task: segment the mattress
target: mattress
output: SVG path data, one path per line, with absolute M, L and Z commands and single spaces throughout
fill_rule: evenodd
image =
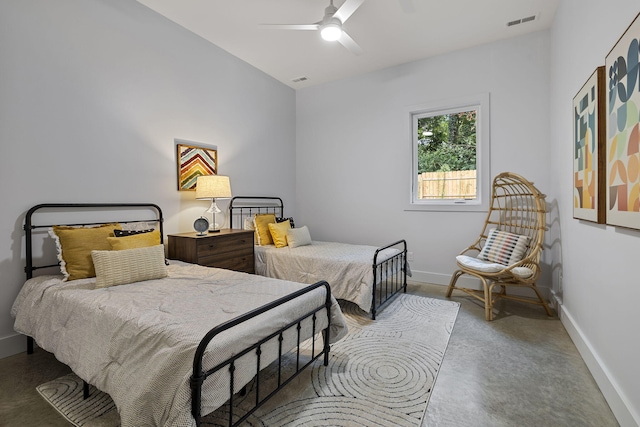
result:
M 169 277 L 100 289 L 95 289 L 95 278 L 63 282 L 60 276 L 42 276 L 26 281 L 11 310 L 16 331 L 34 338 L 40 347 L 52 353 L 81 377 L 112 397 L 120 413 L 122 426 L 190 426 L 195 424 L 190 412 L 191 396 L 189 381 L 192 371 L 193 356 L 200 339 L 215 326 L 303 287 L 298 283 L 172 261 L 168 268 Z M 204 357 L 204 369 L 210 368 L 314 308 L 323 305 L 326 290 L 322 287 L 218 335 L 208 347 Z M 208 378 L 203 387 L 203 415 L 213 411 L 229 398 L 229 374 L 224 370 Z M 237 391 L 256 374 L 254 356 L 250 353 L 237 360 L 235 382 Z M 347 333 L 345 320 L 334 298 L 331 310 L 331 342 L 337 341 Z M 276 357 L 275 344 L 264 346 L 261 366 L 265 366 Z M 325 316 L 318 316 L 318 331 L 326 326 Z M 285 344 L 292 348 L 295 344 L 293 337 L 285 336 Z M 302 331 L 310 335 L 311 325 L 305 324 Z
M 277 248 L 273 245 L 255 246 L 256 273 L 264 276 L 310 284 L 325 279 L 331 286 L 332 294 L 335 298 L 347 300 L 356 304 L 366 312 L 370 312 L 372 303 L 373 281 L 373 271 L 372 267 L 374 254 L 378 248 L 374 246 L 349 244 L 332 242 L 313 241 L 311 245 L 295 247 L 288 247 Z M 398 248 L 386 248 L 378 254 L 378 263 L 399 253 Z M 397 271 L 392 273 L 399 272 L 404 266 L 396 265 Z M 385 278 L 378 277 L 378 281 Z

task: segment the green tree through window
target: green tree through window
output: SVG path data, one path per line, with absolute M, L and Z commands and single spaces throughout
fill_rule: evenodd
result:
M 429 172 L 476 170 L 476 110 L 424 117 L 418 119 L 417 135 L 418 145 L 418 173 Z

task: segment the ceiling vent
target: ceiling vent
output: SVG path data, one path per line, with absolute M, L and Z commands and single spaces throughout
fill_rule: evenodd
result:
M 533 21 L 536 19 L 536 15 L 531 15 L 533 16 L 530 16 L 508 22 L 507 25 L 509 27 L 514 26 L 519 24 Z
M 309 79 L 305 76 L 301 76 L 303 77 L 299 77 L 292 80 L 294 83 L 298 83 L 303 82 L 308 80 Z

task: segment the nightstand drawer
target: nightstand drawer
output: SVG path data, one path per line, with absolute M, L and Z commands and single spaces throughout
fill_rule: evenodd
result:
M 211 239 L 202 239 L 197 241 L 198 248 L 197 249 L 199 258 L 223 254 L 221 253 L 232 252 L 243 250 L 253 252 L 253 235 L 248 235 L 248 237 L 242 237 L 238 238 L 237 236 L 229 235 L 227 236 L 222 236 Z
M 241 257 L 253 257 L 253 248 L 239 248 L 236 250 L 224 252 L 217 253 L 219 252 L 204 254 L 199 253 L 198 260 L 198 264 L 202 265 L 219 267 L 221 264 L 225 263 L 226 264 L 229 260 Z
M 234 256 L 226 257 L 214 257 L 210 260 L 200 264 L 212 267 L 221 268 L 250 273 L 254 273 L 255 270 L 253 253 L 243 253 L 229 252 Z

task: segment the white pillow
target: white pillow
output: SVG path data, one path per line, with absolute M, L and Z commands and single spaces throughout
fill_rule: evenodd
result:
M 310 234 L 307 226 L 296 228 L 292 228 L 287 231 L 287 242 L 288 246 L 292 248 L 300 246 L 309 245 L 312 243 Z
M 244 230 L 255 230 L 255 225 L 254 221 L 255 215 L 251 215 L 244 218 L 244 222 L 243 227 Z
M 94 250 L 91 253 L 96 273 L 96 288 L 101 288 L 132 283 L 142 281 L 167 277 L 167 270 L 164 255 L 164 244 L 154 246 L 116 251 Z

